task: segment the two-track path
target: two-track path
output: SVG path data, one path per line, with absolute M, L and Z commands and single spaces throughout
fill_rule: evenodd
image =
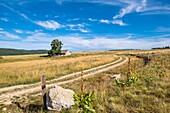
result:
M 0 88 L 0 104 L 9 104 L 11 103 L 11 99 L 15 96 L 21 96 L 25 94 L 29 94 L 34 93 L 41 91 L 40 82 L 37 83 L 25 85 L 20 85 L 3 88 Z M 87 77 L 100 73 L 101 73 L 122 65 L 126 63 L 128 59 L 127 57 L 120 57 L 119 59 L 113 62 L 93 68 L 89 69 L 83 71 L 84 75 L 83 76 L 84 78 Z M 60 85 L 70 83 L 81 79 L 81 72 L 77 72 L 75 73 L 66 75 L 52 80 L 46 81 L 47 85 L 47 88 L 51 87 L 55 85 Z

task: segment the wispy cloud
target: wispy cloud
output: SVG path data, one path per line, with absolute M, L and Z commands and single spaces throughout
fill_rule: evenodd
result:
M 108 20 L 101 19 L 100 21 L 99 19 L 99 22 L 109 24 L 111 22 Z
M 45 28 L 54 30 L 64 27 L 62 25 L 57 22 L 53 20 L 48 20 L 50 21 L 39 21 L 35 22 L 36 24 Z
M 0 35 L 2 39 L 7 40 L 14 40 L 19 39 L 21 38 L 17 35 L 15 35 L 11 33 L 4 31 L 0 31 Z
M 49 45 L 50 41 L 51 41 L 56 38 L 62 41 L 64 45 L 64 48 L 68 48 L 73 51 L 79 51 L 86 50 L 86 51 L 90 50 L 94 50 L 113 49 L 148 49 L 159 46 L 165 46 L 169 45 L 170 41 L 170 39 L 167 37 L 170 35 L 159 35 L 150 37 L 146 36 L 135 35 L 129 34 L 117 36 L 102 36 L 90 35 L 91 38 L 86 38 L 90 36 L 86 35 L 78 35 L 76 34 L 56 36 L 56 35 L 51 36 L 50 34 L 42 33 L 36 33 L 28 37 L 27 38 L 25 41 L 30 43 L 31 42 L 36 43 L 40 41 L 38 40 L 42 40 L 42 43 Z M 45 49 L 43 48 L 38 48 L 41 49 Z M 68 40 L 69 38 L 69 42 Z
M 41 30 L 36 30 L 32 31 L 24 30 L 16 29 L 12 29 L 16 32 L 14 33 L 23 34 L 32 35 L 37 33 L 41 33 L 43 31 Z
M 8 22 L 8 19 L 4 18 L 0 18 L 0 20 L 7 22 Z
M 88 20 L 93 22 L 97 21 L 97 19 L 88 18 Z
M 84 33 L 87 33 L 91 31 L 81 28 L 79 28 L 80 31 Z
M 154 32 L 170 32 L 170 27 L 159 27 L 155 29 Z
M 120 26 L 127 26 L 128 24 L 123 23 L 122 20 L 110 20 L 102 19 L 98 21 L 101 23 L 112 24 L 116 24 Z
M 14 29 L 15 32 L 21 34 L 24 32 L 22 30 Z
M 112 24 L 117 24 L 121 26 L 127 26 L 128 24 L 122 22 L 122 20 L 114 20 L 113 19 Z
M 2 29 L 4 28 L 0 28 L 0 31 L 4 30 Z
M 18 14 L 27 20 L 31 21 L 32 22 L 34 21 L 32 20 L 28 17 L 26 17 L 28 16 L 22 13 L 20 13 Z
M 20 11 L 17 11 L 11 7 L 7 5 L 3 4 L 0 4 L 1 5 L 5 7 L 14 13 L 15 13 L 20 16 L 26 19 L 27 20 L 32 21 L 30 22 L 34 22 L 24 14 L 19 12 Z
M 160 35 L 148 37 L 149 36 L 143 36 L 137 35 L 127 34 L 108 36 L 106 35 L 104 36 L 90 35 L 90 39 L 88 35 L 73 34 L 67 35 L 54 35 L 46 33 L 40 32 L 35 32 L 32 34 L 28 36 L 27 36 L 23 39 L 16 35 L 11 34 L 7 32 L 0 32 L 0 35 L 3 35 L 7 40 L 6 41 L 0 41 L 0 46 L 3 42 L 3 45 L 7 44 L 9 44 L 3 47 L 7 47 L 17 48 L 32 49 L 49 49 L 50 47 L 50 42 L 54 39 L 58 39 L 62 41 L 64 45 L 64 49 L 68 48 L 72 51 L 82 51 L 97 50 L 120 49 L 148 49 L 159 46 L 165 46 L 169 45 L 170 41 L 170 39 L 168 38 L 170 35 Z M 16 40 L 15 42 L 7 41 L 11 39 L 7 39 L 8 38 L 12 36 L 10 35 L 14 35 L 11 38 Z M 20 39 L 18 42 L 16 39 Z M 41 44 L 40 42 L 41 39 Z M 68 40 L 69 38 L 69 42 Z
M 116 15 L 112 18 L 115 19 L 121 18 L 127 14 L 134 12 L 141 12 L 143 8 L 145 8 L 147 4 L 147 0 L 138 1 L 130 0 L 132 1 L 128 0 L 126 1 L 122 1 L 125 3 L 127 3 L 127 6 L 122 8 L 119 13 L 119 14 Z
M 149 11 L 141 13 L 140 15 L 159 15 L 170 14 L 170 10 L 168 11 Z
M 83 33 L 86 33 L 91 31 L 87 29 L 84 27 L 89 26 L 85 23 L 81 23 L 83 24 L 68 24 L 64 26 L 69 28 L 66 29 L 68 30 L 75 31 L 79 31 Z
M 66 20 L 68 21 L 76 21 L 81 19 L 79 18 L 75 18 L 71 19 Z

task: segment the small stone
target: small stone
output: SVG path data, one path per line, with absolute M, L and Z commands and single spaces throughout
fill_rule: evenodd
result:
M 118 79 L 122 78 L 121 77 L 121 74 L 114 74 L 116 75 L 112 75 L 111 78 Z
M 4 106 L 3 111 L 6 111 L 8 109 L 5 107 Z
M 73 94 L 74 96 L 74 91 L 73 91 L 69 89 L 65 89 L 59 86 L 55 86 L 55 87 L 50 89 L 47 96 L 47 106 L 49 110 L 54 110 L 61 111 L 62 109 L 66 109 L 72 106 L 73 104 L 74 106 L 74 101 Z

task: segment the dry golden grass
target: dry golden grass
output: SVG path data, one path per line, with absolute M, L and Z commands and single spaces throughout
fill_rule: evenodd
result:
M 12 85 L 30 83 L 39 81 L 40 77 L 41 74 L 45 74 L 47 75 L 47 79 L 51 79 L 59 76 L 68 74 L 86 69 L 111 62 L 117 59 L 114 54 L 104 54 L 92 55 L 89 54 L 85 55 L 81 55 L 74 57 L 63 57 L 49 58 L 45 58 L 39 59 L 38 60 L 38 56 L 34 55 L 33 56 L 29 55 L 20 56 L 6 57 L 7 59 L 11 58 L 18 59 L 16 58 L 23 59 L 25 60 L 22 60 L 14 62 L 0 63 L 0 87 L 2 87 Z M 37 58 L 31 60 L 27 60 L 31 57 L 37 57 Z

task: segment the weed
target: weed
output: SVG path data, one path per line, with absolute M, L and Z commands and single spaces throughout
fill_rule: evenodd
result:
M 93 91 L 89 93 L 85 93 L 85 88 L 84 90 L 85 84 L 84 86 L 83 72 L 81 74 L 81 81 L 82 79 L 81 83 L 82 81 L 81 90 L 81 94 L 77 94 L 75 93 L 73 97 L 74 97 L 75 103 L 75 105 L 74 106 L 78 108 L 80 108 L 82 113 L 95 113 L 95 110 L 93 108 L 93 100 L 94 102 L 93 95 Z
M 77 107 L 81 109 L 82 109 L 82 113 L 95 113 L 95 110 L 93 108 L 93 92 L 89 92 L 91 93 L 82 94 L 78 95 L 80 94 L 74 94 L 75 103 L 75 107 Z
M 153 78 L 152 77 L 148 77 L 143 80 L 146 82 L 147 86 L 151 85 L 153 81 Z
M 115 79 L 115 84 L 120 87 L 127 87 L 131 86 L 131 84 L 136 82 L 138 79 L 139 78 L 135 75 L 130 76 L 127 80 L 123 81 L 122 81 Z
M 131 86 L 131 84 L 136 82 L 138 79 L 136 71 L 136 63 L 134 63 L 134 72 L 132 72 L 131 60 L 129 57 L 128 64 L 128 68 L 127 79 L 124 81 L 122 81 L 115 79 L 115 84 L 120 87 L 127 87 Z

